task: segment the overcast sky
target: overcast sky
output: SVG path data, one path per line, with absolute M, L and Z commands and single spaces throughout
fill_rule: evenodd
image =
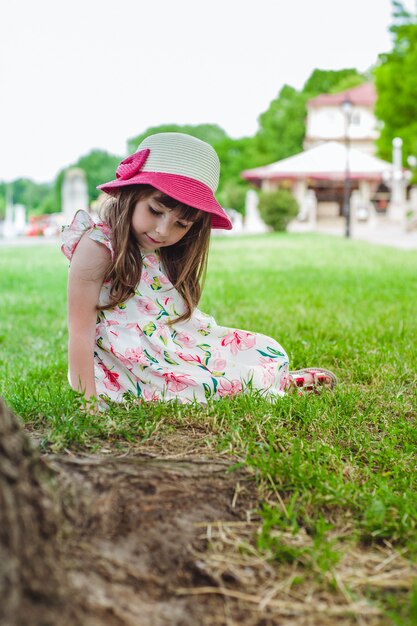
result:
M 0 14 L 0 181 L 26 176 L 40 182 L 52 181 L 57 172 L 94 148 L 100 148 L 122 156 L 126 155 L 126 140 L 153 126 L 165 123 L 190 124 L 217 123 L 232 137 L 253 135 L 257 128 L 257 119 L 285 83 L 300 89 L 314 68 L 339 69 L 351 67 L 364 71 L 376 62 L 378 54 L 391 49 L 390 23 L 392 11 L 391 0 L 204 0 L 73 0 L 65 3 L 54 0 L 15 0 L 3 4 Z M 415 7 L 415 0 L 405 0 L 404 5 L 412 11 Z

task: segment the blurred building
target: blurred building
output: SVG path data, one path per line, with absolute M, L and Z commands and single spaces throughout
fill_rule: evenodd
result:
M 374 114 L 374 107 L 376 100 L 376 93 L 373 83 L 366 83 L 357 87 L 335 94 L 324 94 L 311 99 L 307 103 L 306 133 L 303 147 L 307 150 L 328 141 L 335 141 L 344 142 L 346 133 L 346 121 L 342 103 L 348 98 L 352 105 L 352 114 L 349 126 L 350 145 L 369 154 L 375 154 L 375 142 L 378 137 L 378 122 Z
M 407 209 L 406 197 L 407 173 L 402 170 L 400 153 L 392 164 L 375 157 L 375 142 L 378 137 L 378 123 L 373 112 L 376 99 L 375 89 L 372 83 L 367 83 L 336 94 L 324 94 L 307 101 L 306 133 L 303 152 L 271 164 L 242 172 L 242 177 L 262 190 L 272 190 L 279 187 L 290 189 L 300 206 L 298 221 L 307 223 L 312 229 L 320 222 L 335 225 L 344 221 L 345 197 L 348 192 L 350 212 L 353 222 L 360 221 L 375 224 L 379 218 L 394 219 L 399 222 L 404 222 Z M 347 113 L 346 104 L 350 107 Z

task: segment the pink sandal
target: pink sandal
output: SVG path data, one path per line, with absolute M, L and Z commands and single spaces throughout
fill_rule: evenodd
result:
M 290 378 L 290 385 L 296 388 L 299 395 L 306 393 L 313 393 L 317 394 L 324 389 L 333 389 L 337 384 L 337 378 L 334 373 L 326 369 L 320 368 L 306 368 L 289 372 Z M 306 380 L 308 377 L 308 383 Z

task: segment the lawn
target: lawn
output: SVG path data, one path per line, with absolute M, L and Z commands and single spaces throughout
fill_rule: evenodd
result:
M 416 555 L 417 551 L 417 433 L 416 426 L 417 404 L 417 253 L 318 235 L 273 235 L 213 239 L 209 267 L 201 308 L 222 324 L 264 333 L 277 339 L 289 353 L 292 370 L 308 365 L 333 369 L 340 382 L 335 392 L 316 396 L 288 396 L 274 403 L 248 396 L 222 400 L 204 407 L 170 404 L 142 405 L 125 408 L 113 407 L 106 415 L 93 419 L 79 409 L 79 398 L 68 387 L 66 376 L 66 290 L 67 262 L 56 246 L 0 247 L 0 393 L 36 436 L 43 450 L 58 451 L 65 449 L 94 451 L 105 443 L 116 446 L 162 436 L 176 428 L 205 424 L 208 445 L 247 468 L 257 480 L 261 499 L 257 538 L 236 540 L 233 549 L 241 554 L 243 544 L 282 571 L 292 589 L 308 583 L 327 593 L 345 594 L 352 603 L 366 601 L 362 623 L 410 625 L 417 623 Z M 366 568 L 376 556 L 374 576 Z

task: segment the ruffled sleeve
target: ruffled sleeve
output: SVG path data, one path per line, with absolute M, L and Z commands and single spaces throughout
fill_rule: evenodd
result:
M 62 228 L 62 244 L 61 249 L 63 253 L 70 261 L 81 238 L 84 234 L 88 232 L 88 237 L 104 245 L 108 248 L 113 258 L 114 253 L 111 238 L 111 232 L 109 227 L 103 223 L 95 223 L 89 214 L 83 210 L 78 210 L 73 219 L 71 224 Z

